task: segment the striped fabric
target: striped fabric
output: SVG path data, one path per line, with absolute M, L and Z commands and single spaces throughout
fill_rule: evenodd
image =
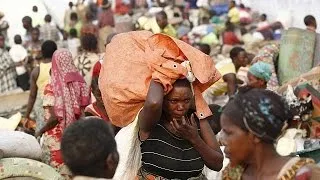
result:
M 142 169 L 152 174 L 160 176 L 165 178 L 172 179 L 187 179 L 191 177 L 197 177 L 202 172 L 204 165 L 203 161 L 199 154 L 187 140 L 182 139 L 175 136 L 171 133 L 164 127 L 163 123 L 159 123 L 152 131 L 152 132 L 148 139 L 142 142 L 141 146 L 142 158 Z

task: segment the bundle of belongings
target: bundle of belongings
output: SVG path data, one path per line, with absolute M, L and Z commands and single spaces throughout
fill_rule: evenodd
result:
M 163 85 L 166 93 L 172 89 L 172 85 L 177 79 L 186 77 L 188 73 L 188 69 L 184 67 L 181 63 L 185 61 L 189 62 L 194 76 L 196 78 L 193 84 L 197 110 L 197 116 L 202 119 L 212 115 L 210 110 L 202 97 L 201 93 L 209 87 L 220 78 L 219 72 L 215 69 L 214 64 L 210 57 L 206 55 L 187 44 L 181 41 L 162 34 L 153 34 L 148 31 L 137 31 L 116 35 L 106 49 L 108 55 L 104 61 L 100 74 L 99 85 L 102 95 L 105 107 L 112 123 L 117 126 L 122 127 L 126 126 L 132 122 L 144 103 L 150 83 L 151 78 Z
M 19 179 L 23 178 L 38 179 L 44 179 L 61 180 L 63 179 L 59 173 L 53 168 L 41 162 L 42 153 L 41 148 L 38 142 L 35 137 L 30 135 L 23 132 L 10 130 L 0 130 L 0 166 L 1 168 L 0 179 L 13 178 Z
M 286 101 L 293 116 L 293 121 L 289 124 L 289 128 L 279 140 L 277 146 L 278 153 L 282 155 L 288 155 L 290 154 L 313 158 L 315 161 L 320 162 L 320 143 L 318 140 L 320 137 L 320 68 L 319 64 L 320 60 L 320 38 L 319 34 L 306 30 L 295 28 L 290 28 L 284 32 L 279 45 L 270 45 L 263 48 L 259 59 L 256 58 L 252 61 L 262 61 L 267 62 L 272 65 L 272 78 L 268 83 L 268 88 L 283 96 Z M 271 56 L 267 55 L 269 51 Z
M 100 74 L 99 85 L 102 95 L 103 101 L 111 122 L 116 126 L 123 127 L 116 136 L 117 147 L 120 154 L 120 161 L 114 179 L 131 179 L 136 176 L 141 163 L 140 141 L 138 139 L 139 126 L 137 122 L 137 115 L 143 106 L 152 79 L 162 84 L 164 88 L 164 93 L 169 93 L 173 87 L 173 83 L 178 79 L 187 78 L 192 85 L 195 98 L 196 114 L 199 119 L 203 119 L 211 115 L 211 111 L 202 96 L 202 92 L 204 91 L 220 78 L 220 74 L 215 68 L 214 64 L 211 58 L 203 53 L 182 41 L 175 39 L 163 34 L 153 34 L 148 31 L 136 31 L 116 35 L 106 47 L 106 54 L 108 54 L 103 62 L 102 68 Z
M 293 115 L 298 116 L 302 121 L 309 122 L 310 126 L 308 130 L 308 134 L 313 138 L 320 138 L 320 66 L 317 66 L 308 72 L 301 75 L 301 76 L 292 79 L 278 89 L 277 92 L 282 95 L 286 97 L 286 100 L 290 106 Z
M 59 173 L 53 168 L 41 162 L 42 155 L 42 151 L 40 145 L 35 137 L 24 132 L 17 131 L 19 123 L 21 123 L 22 117 L 21 113 L 19 112 L 8 118 L 0 117 L 0 169 L 0 179 L 12 178 L 15 179 L 22 179 L 26 178 L 33 179 L 44 179 L 61 180 L 63 179 Z M 34 125 L 30 124 L 25 124 L 27 127 L 34 128 Z
M 295 118 L 304 121 L 300 125 L 307 130 L 307 137 L 316 138 L 320 137 L 319 121 L 320 115 L 320 66 L 319 68 L 320 56 L 319 49 L 320 47 L 319 34 L 309 31 L 296 28 L 290 28 L 284 32 L 281 40 L 280 47 L 277 73 L 280 87 L 277 90 L 278 93 L 284 96 L 289 103 L 293 114 L 297 117 Z
M 320 140 L 319 142 L 320 134 L 320 66 L 317 66 L 308 72 L 290 80 L 285 84 L 280 87 L 277 91 L 280 94 L 284 96 L 289 106 L 290 111 L 294 117 L 291 126 L 290 133 L 285 134 L 279 141 L 278 145 L 279 153 L 285 155 L 292 153 L 304 157 L 309 157 L 313 158 L 316 162 L 320 162 Z

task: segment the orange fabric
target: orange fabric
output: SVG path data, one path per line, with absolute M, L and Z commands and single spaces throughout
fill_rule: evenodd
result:
M 212 115 L 208 106 L 202 97 L 201 93 L 209 87 L 215 82 L 220 79 L 220 74 L 215 68 L 214 64 L 210 57 L 206 55 L 182 41 L 175 39 L 163 34 L 153 34 L 148 31 L 135 31 L 116 35 L 111 42 L 106 48 L 106 54 L 100 74 L 99 85 L 101 91 L 104 104 L 110 119 L 113 124 L 120 127 L 124 127 L 133 121 L 136 115 L 142 107 L 146 98 L 151 79 L 154 79 L 159 82 L 164 86 L 165 93 L 167 93 L 172 89 L 172 85 L 177 79 L 186 77 L 187 71 L 180 63 L 186 60 L 189 60 L 194 74 L 197 80 L 193 84 L 195 95 L 197 111 L 197 116 L 201 119 Z

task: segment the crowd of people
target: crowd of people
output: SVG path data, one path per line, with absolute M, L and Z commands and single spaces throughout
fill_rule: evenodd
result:
M 0 93 L 10 93 L 17 89 L 30 92 L 23 127 L 40 141 L 42 152 L 42 162 L 52 167 L 60 174 L 62 179 L 87 180 L 92 179 L 185 179 L 221 179 L 225 180 L 248 179 L 288 179 L 308 180 L 320 178 L 320 168 L 313 159 L 305 158 L 279 156 L 274 145 L 288 127 L 292 125 L 294 115 L 277 90 L 280 86 L 275 63 L 279 53 L 279 40 L 284 28 L 280 22 L 270 22 L 266 14 L 259 14 L 250 8 L 232 1 L 179 0 L 171 1 L 113 1 L 103 0 L 91 1 L 86 4 L 84 0 L 74 4 L 70 1 L 64 17 L 64 27 L 57 26 L 49 13 L 41 19 L 37 13 L 37 6 L 32 7 L 34 15 L 23 17 L 21 25 L 25 28 L 25 35 L 14 35 L 14 44 L 10 46 L 7 32 L 10 22 L 3 20 L 4 14 L 0 12 Z M 123 48 L 129 44 L 116 46 L 114 40 L 120 42 L 126 33 L 133 37 L 138 49 L 151 54 L 145 56 L 156 58 L 148 66 L 153 73 L 144 83 L 141 89 L 146 88 L 145 99 L 134 119 L 124 126 L 117 125 L 115 117 L 110 111 L 103 86 L 107 85 L 100 72 L 109 70 L 105 61 L 110 61 L 110 51 L 124 53 L 118 60 L 128 57 L 127 52 L 132 53 L 132 61 L 126 63 L 136 63 L 136 51 Z M 204 100 L 211 110 L 206 118 L 198 111 L 200 107 L 198 94 L 203 84 L 207 85 L 210 80 L 211 84 L 200 92 Z M 316 19 L 311 15 L 304 17 L 307 32 L 316 33 L 317 25 Z M 129 98 L 136 92 L 126 92 L 129 88 L 119 92 Z M 164 35 L 155 40 L 146 31 Z M 202 55 L 210 60 L 194 61 L 196 55 Z M 28 125 L 31 121 L 37 123 L 33 132 Z M 175 62 L 186 61 L 187 56 L 189 65 L 179 65 Z M 166 60 L 160 63 L 156 62 L 159 55 Z M 178 56 L 173 54 L 178 46 Z M 313 105 L 315 110 L 318 105 L 314 100 Z M 128 86 L 136 86 L 133 81 Z M 129 71 L 140 71 L 134 68 Z

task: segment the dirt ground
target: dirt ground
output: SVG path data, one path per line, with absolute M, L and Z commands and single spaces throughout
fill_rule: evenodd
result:
M 19 111 L 23 114 L 26 110 L 26 108 L 28 100 L 29 95 L 29 91 L 25 91 L 27 92 L 12 93 L 14 94 L 4 95 L 0 96 L 0 116 L 3 117 L 9 117 Z

